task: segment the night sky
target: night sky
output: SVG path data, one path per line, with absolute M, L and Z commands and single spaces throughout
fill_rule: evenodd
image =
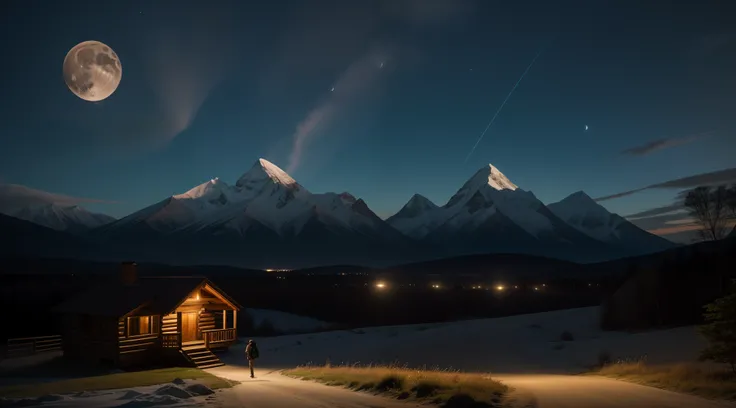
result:
M 231 184 L 261 156 L 280 166 L 312 192 L 347 191 L 363 199 L 383 218 L 395 212 L 416 192 L 442 205 L 478 169 L 490 162 L 523 189 L 532 191 L 547 204 L 582 189 L 595 199 L 687 177 L 736 167 L 736 46 L 735 5 L 722 1 L 565 1 L 310 1 L 212 2 L 163 1 L 87 2 L 18 1 L 2 4 L 3 73 L 0 77 L 0 181 L 109 203 L 83 203 L 85 207 L 119 217 L 216 177 Z M 62 61 L 71 47 L 85 40 L 99 40 L 112 47 L 122 60 L 122 82 L 112 97 L 97 103 L 85 102 L 69 91 L 62 78 Z M 672 187 L 656 188 L 600 202 L 610 210 L 625 216 L 670 205 L 687 182 Z M 541 53 L 467 161 L 466 156 L 504 99 L 536 54 Z M 713 175 L 717 181 L 736 179 L 732 171 Z M 664 218 L 646 228 L 667 228 Z

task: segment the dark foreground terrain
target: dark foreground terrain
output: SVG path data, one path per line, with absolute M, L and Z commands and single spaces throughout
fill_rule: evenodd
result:
M 420 323 L 513 315 L 603 304 L 603 326 L 610 329 L 644 328 L 698 323 L 702 314 L 702 306 L 722 294 L 731 278 L 735 278 L 736 238 L 719 242 L 699 244 L 650 255 L 597 264 L 584 265 L 544 258 L 514 255 L 479 255 L 404 265 L 384 269 L 338 266 L 293 271 L 271 272 L 223 267 L 178 267 L 143 263 L 137 267 L 139 276 L 207 276 L 246 308 L 272 309 L 313 317 L 344 328 L 366 326 Z M 1 340 L 8 338 L 57 334 L 56 318 L 50 311 L 53 306 L 87 288 L 112 279 L 120 279 L 120 264 L 79 261 L 11 258 L 0 262 L 0 307 L 15 312 L 7 314 Z M 275 334 L 270 327 L 253 327 L 247 313 L 240 313 L 238 326 L 242 335 Z

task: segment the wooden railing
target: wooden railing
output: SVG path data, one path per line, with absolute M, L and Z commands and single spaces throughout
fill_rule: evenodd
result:
M 161 335 L 161 346 L 164 348 L 180 348 L 182 343 L 181 338 L 181 334 L 179 331 L 174 333 L 165 333 Z
M 7 342 L 6 357 L 9 358 L 26 356 L 45 352 L 58 351 L 62 349 L 62 339 L 61 335 L 53 335 L 49 336 L 34 337 L 22 338 L 16 338 L 8 339 Z
M 123 354 L 141 352 L 147 350 L 155 345 L 158 340 L 158 334 L 154 333 L 155 334 L 150 334 L 131 336 L 118 340 L 119 353 Z
M 205 344 L 206 347 L 215 346 L 219 345 L 223 343 L 227 343 L 234 342 L 236 339 L 237 332 L 235 328 L 228 329 L 223 329 L 203 330 L 202 333 Z

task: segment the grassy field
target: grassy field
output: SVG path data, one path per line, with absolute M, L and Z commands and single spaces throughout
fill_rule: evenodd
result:
M 480 373 L 467 373 L 447 371 L 419 370 L 388 366 L 372 366 L 368 367 L 350 366 L 306 366 L 283 371 L 284 375 L 305 380 L 312 380 L 335 386 L 343 386 L 358 391 L 366 391 L 400 399 L 409 399 L 436 403 L 448 407 L 495 407 L 500 406 L 505 396 L 511 389 L 507 386 L 493 379 L 489 375 Z
M 691 364 L 663 365 L 649 365 L 643 362 L 636 362 L 632 363 L 621 363 L 608 365 L 592 373 L 600 375 L 664 389 L 692 394 L 713 399 L 736 400 L 736 375 L 728 369 L 717 369 Z
M 172 382 L 175 378 L 186 379 L 195 379 L 213 389 L 232 387 L 235 383 L 194 368 L 168 368 L 154 370 L 111 374 L 79 378 L 50 382 L 0 387 L 0 397 L 34 397 L 51 394 L 66 394 L 84 391 L 94 391 L 110 389 L 117 389 L 160 384 Z

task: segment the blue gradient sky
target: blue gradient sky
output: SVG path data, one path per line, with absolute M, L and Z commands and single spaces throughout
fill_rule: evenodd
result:
M 578 190 L 600 197 L 682 177 L 734 167 L 736 116 L 736 32 L 728 23 L 735 6 L 720 1 L 682 1 L 666 7 L 649 2 L 579 1 L 392 1 L 301 1 L 267 2 L 208 2 L 196 7 L 178 1 L 78 2 L 16 1 L 5 6 L 2 16 L 4 72 L 0 79 L 0 181 L 70 195 L 118 202 L 86 206 L 119 217 L 218 176 L 231 184 L 261 156 L 287 170 L 296 128 L 314 110 L 328 109 L 329 115 L 308 137 L 301 159 L 291 175 L 312 192 L 347 191 L 363 199 L 382 217 L 394 213 L 416 192 L 442 205 L 480 167 L 491 162 L 520 187 L 534 192 L 543 202 L 554 202 Z M 110 45 L 122 59 L 123 79 L 116 93 L 101 103 L 84 102 L 66 89 L 61 72 L 63 57 L 78 42 L 95 39 Z M 671 203 L 677 190 L 653 190 L 602 203 L 611 211 L 626 215 Z M 539 49 L 544 50 L 467 163 L 463 161 L 496 109 Z M 628 155 L 621 152 L 660 139 L 684 138 L 711 130 L 707 137 L 643 155 Z M 349 89 L 338 99 L 330 90 L 336 83 Z M 375 55 L 386 66 L 377 69 Z

